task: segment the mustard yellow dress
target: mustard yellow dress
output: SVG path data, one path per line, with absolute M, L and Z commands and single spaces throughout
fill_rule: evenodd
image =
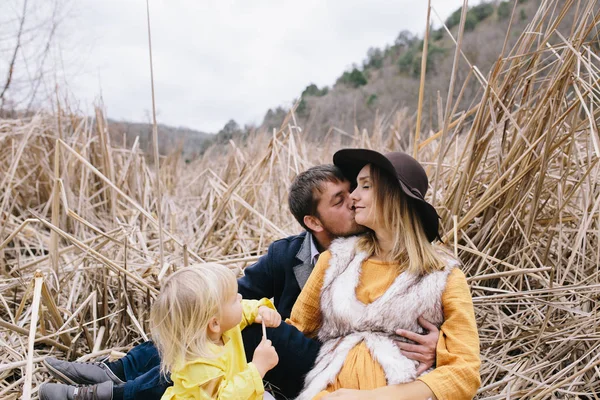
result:
M 460 400 L 473 398 L 480 384 L 480 374 L 479 340 L 469 287 L 464 274 L 460 269 L 456 268 L 450 273 L 442 299 L 444 318 L 436 351 L 436 368 L 431 372 L 418 378 L 430 388 L 438 400 L 445 399 Z M 367 390 L 375 389 L 387 385 L 384 370 L 372 357 L 363 341 L 350 351 L 343 366 L 334 383 L 329 386 L 314 399 L 318 399 L 326 394 L 341 388 Z M 322 254 L 294 306 L 287 322 L 293 325 L 308 336 L 315 336 L 321 324 L 320 293 L 332 253 L 327 251 Z M 379 297 L 390 287 L 398 275 L 400 270 L 397 264 L 368 259 L 362 265 L 361 273 L 356 292 L 357 299 L 366 304 L 371 303 Z

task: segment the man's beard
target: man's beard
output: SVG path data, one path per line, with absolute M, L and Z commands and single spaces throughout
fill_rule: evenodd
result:
M 348 237 L 362 234 L 370 230 L 367 227 L 354 223 L 353 227 L 348 231 L 343 232 L 334 230 L 330 230 L 330 232 L 333 236 L 338 237 Z

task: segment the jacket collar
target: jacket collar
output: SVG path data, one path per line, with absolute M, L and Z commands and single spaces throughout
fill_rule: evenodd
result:
M 304 240 L 299 250 L 295 257 L 302 263 L 293 267 L 293 271 L 301 290 L 303 288 L 307 281 L 314 267 L 312 263 L 311 256 L 311 246 L 313 241 L 313 237 L 310 232 L 306 232 Z

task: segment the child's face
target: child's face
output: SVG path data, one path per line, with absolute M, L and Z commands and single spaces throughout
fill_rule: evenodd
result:
M 235 292 L 231 293 L 227 301 L 222 307 L 222 312 L 220 324 L 221 332 L 227 331 L 241 323 L 242 317 L 242 307 L 241 302 L 242 298 L 240 294 L 237 293 L 237 282 L 236 280 Z

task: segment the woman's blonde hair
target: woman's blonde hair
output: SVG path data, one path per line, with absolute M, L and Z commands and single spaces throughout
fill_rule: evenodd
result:
M 372 211 L 382 227 L 392 233 L 393 246 L 385 260 L 400 263 L 402 270 L 418 275 L 423 275 L 443 269 L 447 262 L 445 251 L 429 242 L 417 209 L 417 201 L 403 194 L 396 178 L 389 175 L 373 164 L 370 164 L 370 176 L 374 193 L 373 206 Z M 369 231 L 360 238 L 357 245 L 359 249 L 366 252 L 369 256 L 380 255 L 381 249 L 374 231 Z
M 175 272 L 163 282 L 161 290 L 151 309 L 151 328 L 153 339 L 156 343 L 161 359 L 161 372 L 165 374 L 175 368 L 181 368 L 184 363 L 199 358 L 210 358 L 215 356 L 208 348 L 209 339 L 207 335 L 208 324 L 213 317 L 220 318 L 222 305 L 237 293 L 237 284 L 235 274 L 225 266 L 214 263 L 206 263 L 193 265 Z

